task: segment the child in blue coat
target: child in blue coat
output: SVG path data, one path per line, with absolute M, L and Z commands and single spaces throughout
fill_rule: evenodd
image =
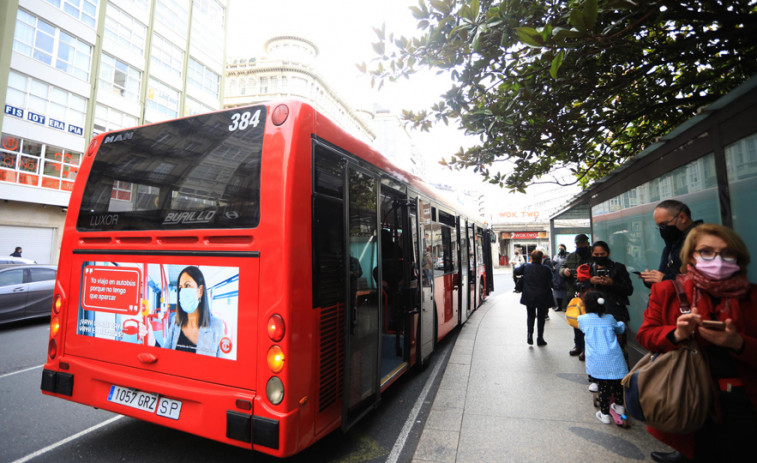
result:
M 605 300 L 599 291 L 589 290 L 582 295 L 587 313 L 578 317 L 579 328 L 585 335 L 586 370 L 588 375 L 595 380 L 598 386 L 598 393 L 600 408 L 596 415 L 599 420 L 606 424 L 611 423 L 610 410 L 610 397 L 614 396 L 613 410 L 620 415 L 625 413 L 621 380 L 629 371 L 617 336 L 625 331 L 625 325 L 622 321 L 618 321 L 611 315 L 605 313 Z

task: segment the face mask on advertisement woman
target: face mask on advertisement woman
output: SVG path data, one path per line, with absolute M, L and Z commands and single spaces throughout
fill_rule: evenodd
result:
M 709 261 L 701 259 L 696 261 L 695 267 L 699 272 L 708 277 L 715 280 L 720 280 L 727 279 L 741 269 L 737 263 L 723 261 L 719 255 Z
M 197 296 L 197 288 L 182 288 L 179 292 L 179 297 L 182 310 L 188 314 L 190 314 L 196 311 L 198 307 L 199 303 Z

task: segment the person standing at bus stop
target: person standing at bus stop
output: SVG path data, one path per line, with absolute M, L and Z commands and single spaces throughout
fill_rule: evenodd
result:
M 702 220 L 693 221 L 691 217 L 691 211 L 687 205 L 677 200 L 665 200 L 657 205 L 654 210 L 653 217 L 661 236 L 665 243 L 662 253 L 658 270 L 646 270 L 640 273 L 640 277 L 644 282 L 646 286 L 651 288 L 652 284 L 665 280 L 674 280 L 679 273 L 682 265 L 680 254 L 685 238 L 692 229 L 703 222 Z
M 567 304 L 571 299 L 577 295 L 577 268 L 583 264 L 588 264 L 591 260 L 591 250 L 589 246 L 589 239 L 587 235 L 583 234 L 578 234 L 575 238 L 576 251 L 569 254 L 566 258 L 564 264 L 559 268 L 564 280 L 566 291 L 566 299 L 564 310 L 567 308 Z M 574 327 L 574 347 L 568 352 L 572 356 L 578 356 L 579 360 L 585 361 L 584 346 L 584 333 L 579 329 Z

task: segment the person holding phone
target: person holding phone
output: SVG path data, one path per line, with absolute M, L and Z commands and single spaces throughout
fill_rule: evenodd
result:
M 757 287 L 747 280 L 747 267 L 751 259 L 743 240 L 731 229 L 717 224 L 702 224 L 691 230 L 683 244 L 680 256 L 682 261 L 681 274 L 676 278 L 682 283 L 691 308 L 691 313 L 681 314 L 678 296 L 672 281 L 663 281 L 653 286 L 647 310 L 637 336 L 639 343 L 651 352 L 663 352 L 676 349 L 683 340 L 695 336 L 708 357 L 713 382 L 719 389 L 716 395 L 717 404 L 722 416 L 719 420 L 709 419 L 702 429 L 689 435 L 675 435 L 648 428 L 649 432 L 678 451 L 683 458 L 699 461 L 736 461 L 751 453 L 752 441 L 757 434 Z M 653 460 L 658 461 L 669 454 L 654 455 L 653 451 Z

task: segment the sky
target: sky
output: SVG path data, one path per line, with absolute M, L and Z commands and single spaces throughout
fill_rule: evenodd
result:
M 364 62 L 369 63 L 376 56 L 371 44 L 377 40 L 373 28 L 381 28 L 385 22 L 387 31 L 408 37 L 417 35 L 416 21 L 408 7 L 418 5 L 418 0 L 230 0 L 229 21 L 229 34 L 227 38 L 227 60 L 263 55 L 263 46 L 266 40 L 277 35 L 292 34 L 311 39 L 319 48 L 318 69 L 332 88 L 355 108 L 373 108 L 376 103 L 397 113 L 404 109 L 424 109 L 439 101 L 439 96 L 451 87 L 450 77 L 446 73 L 438 74 L 434 71 L 426 71 L 395 83 L 386 82 L 380 92 L 371 88 L 370 78 L 359 71 L 355 65 Z M 451 122 L 449 126 L 438 124 L 429 134 L 409 129 L 414 142 L 426 158 L 429 171 L 427 181 L 457 185 L 464 184 L 466 189 L 477 189 L 487 195 L 492 209 L 504 199 L 508 201 L 529 201 L 521 195 L 511 196 L 502 189 L 481 182 L 481 177 L 473 172 L 453 172 L 438 166 L 438 161 L 458 151 L 461 146 L 470 147 L 478 142 L 478 137 L 466 136 Z

